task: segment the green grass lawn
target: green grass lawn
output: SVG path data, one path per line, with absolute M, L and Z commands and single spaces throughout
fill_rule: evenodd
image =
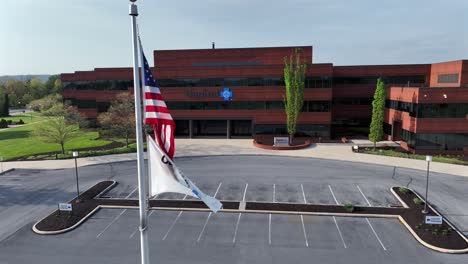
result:
M 20 157 L 50 152 L 61 152 L 61 148 L 59 144 L 44 143 L 34 136 L 32 132 L 36 126 L 42 125 L 40 122 L 19 127 L 6 129 L 0 129 L 0 157 L 4 157 L 4 160 L 9 160 Z M 111 143 L 113 141 L 105 140 L 98 140 L 98 132 L 81 130 L 80 136 L 65 144 L 65 150 L 77 150 L 85 148 L 104 146 Z M 37 117 L 39 122 L 41 117 Z
M 370 149 L 366 149 L 363 153 L 387 156 L 406 158 L 425 160 L 427 156 L 423 155 L 413 154 L 399 152 L 394 150 L 383 150 L 375 149 L 377 150 Z M 468 161 L 466 161 L 456 157 L 440 156 L 433 156 L 433 161 L 436 162 L 448 163 L 453 164 L 464 165 L 468 165 Z
M 21 119 L 26 124 L 32 123 L 44 120 L 44 117 L 40 116 L 38 113 L 34 112 L 30 113 L 25 113 L 16 115 L 12 115 L 8 117 L 0 117 L 0 119 L 11 120 L 14 122 L 18 122 Z

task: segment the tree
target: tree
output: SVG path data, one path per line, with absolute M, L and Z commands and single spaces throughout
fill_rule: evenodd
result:
M 0 87 L 0 117 L 7 116 L 9 115 L 9 100 L 8 95 L 5 90 L 1 85 Z
M 38 99 L 48 94 L 47 93 L 46 87 L 45 85 L 40 78 L 34 78 L 29 81 L 29 92 L 32 96 L 34 99 Z
M 297 48 L 295 51 L 295 63 L 293 62 L 293 58 L 292 54 L 289 58 L 289 63 L 286 56 L 284 59 L 285 66 L 284 69 L 284 77 L 286 90 L 286 94 L 284 97 L 284 103 L 287 121 L 287 129 L 289 136 L 289 143 L 292 144 L 293 137 L 296 133 L 297 126 L 297 122 L 298 118 L 303 106 L 304 98 L 305 75 L 307 67 L 306 63 L 300 63 L 301 48 Z
M 40 112 L 44 112 L 47 111 L 62 102 L 62 96 L 58 94 L 53 94 L 42 98 L 31 101 L 28 105 L 28 108 L 34 111 Z
M 45 84 L 45 89 L 47 94 L 56 94 L 61 92 L 61 88 L 62 84 L 61 83 L 60 76 L 58 75 L 51 75 L 48 79 Z
M 383 131 L 384 113 L 386 94 L 385 86 L 383 81 L 379 78 L 377 82 L 376 91 L 375 89 L 374 98 L 372 104 L 372 118 L 370 128 L 369 140 L 374 143 L 374 150 L 376 147 L 376 143 L 383 138 Z
M 134 135 L 135 129 L 135 118 L 134 113 L 135 109 L 133 96 L 128 93 L 121 93 L 117 95 L 116 101 L 112 102 L 110 107 L 108 111 L 99 115 L 98 117 L 98 121 L 101 125 L 103 129 L 109 130 L 114 134 L 118 135 L 125 138 L 126 142 L 126 147 L 130 146 L 129 145 L 129 141 L 130 137 Z
M 44 142 L 51 143 L 60 144 L 62 153 L 63 155 L 65 152 L 65 144 L 71 140 L 79 136 L 78 132 L 79 130 L 78 126 L 73 124 L 68 124 L 66 119 L 63 115 L 58 117 L 54 117 L 43 123 L 34 130 L 34 135 L 39 138 Z

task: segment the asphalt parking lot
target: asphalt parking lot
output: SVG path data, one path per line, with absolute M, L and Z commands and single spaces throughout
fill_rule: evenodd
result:
M 345 217 L 226 213 L 162 211 L 151 211 L 149 223 L 150 246 L 153 263 L 283 263 L 315 262 L 324 263 L 462 263 L 468 262 L 468 255 L 449 255 L 434 252 L 420 245 L 396 219 L 359 218 Z M 182 170 L 197 183 L 202 190 L 223 200 L 234 200 L 336 204 L 351 202 L 356 205 L 386 206 L 398 203 L 388 189 L 394 185 L 406 185 L 411 181 L 410 186 L 420 192 L 424 189 L 425 172 L 398 168 L 395 174 L 393 167 L 312 159 L 259 156 L 217 156 L 179 159 L 178 163 Z M 73 170 L 55 171 L 17 171 L 0 177 L 0 201 L 0 263 L 61 263 L 65 260 L 70 263 L 139 263 L 138 211 L 133 209 L 102 209 L 76 230 L 61 235 L 49 236 L 39 236 L 31 232 L 31 224 L 52 211 L 55 203 L 71 198 L 74 193 Z M 467 196 L 468 179 L 449 175 L 434 174 L 431 183 L 433 202 L 450 220 L 466 234 L 468 229 Z M 83 190 L 100 180 L 112 178 L 120 184 L 104 195 L 111 197 L 137 198 L 135 170 L 136 166 L 134 162 L 80 168 Z M 169 194 L 158 197 L 166 199 L 184 199 L 182 195 Z

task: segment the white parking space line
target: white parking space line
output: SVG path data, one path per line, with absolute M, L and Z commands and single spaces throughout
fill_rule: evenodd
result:
M 164 241 L 166 239 L 168 235 L 175 225 L 183 212 L 184 211 L 179 211 L 179 213 L 171 225 L 166 233 L 162 239 Z
M 239 225 L 240 224 L 240 220 L 242 215 L 242 213 L 239 213 L 238 218 L 236 225 L 233 239 L 232 243 L 235 244 L 236 239 Z M 245 202 L 246 194 L 248 186 L 248 184 L 247 182 L 244 190 L 243 199 L 242 201 Z
M 243 213 L 239 213 L 238 218 L 236 225 L 236 226 L 233 239 L 232 243 L 235 244 L 238 230 L 239 225 L 242 214 Z
M 335 195 L 330 185 L 328 185 L 330 191 L 337 205 L 339 205 L 339 204 L 338 200 L 337 200 Z
M 133 238 L 133 236 L 137 233 L 135 232 L 139 231 L 139 228 L 137 228 L 129 237 L 129 239 Z M 152 210 L 148 215 L 148 218 L 156 211 Z
M 271 245 L 271 214 L 269 214 L 269 238 L 268 236 L 269 240 L 269 245 Z
M 303 231 L 306 245 L 306 247 L 309 247 L 307 235 L 305 228 L 304 219 L 303 220 L 303 215 L 300 215 L 301 220 L 302 224 Z
M 364 194 L 359 186 L 360 185 L 356 185 L 357 188 L 366 201 L 369 206 L 373 206 L 371 204 Z
M 96 237 L 97 238 L 99 238 L 111 225 L 117 221 L 120 217 L 121 216 L 128 210 L 126 209 L 124 209 L 121 213 L 114 218 Z
M 301 184 L 301 188 L 304 201 L 305 205 L 307 202 L 304 190 L 303 184 Z
M 273 185 L 273 202 L 275 202 L 276 201 L 275 196 L 275 190 L 276 188 L 274 183 Z
M 121 213 L 114 218 L 102 231 L 95 237 L 98 238 L 106 231 L 106 230 L 122 216 L 127 210 L 128 209 L 123 209 Z M 133 191 L 126 196 L 125 199 L 128 199 L 138 188 L 137 186 Z
M 178 214 L 173 222 L 166 233 L 162 239 L 163 240 L 165 240 L 172 229 L 175 225 L 178 220 L 183 212 L 184 211 L 179 211 L 179 214 Z M 185 195 L 183 199 L 184 200 L 186 199 L 187 195 Z
M 303 215 L 300 215 L 301 219 L 302 225 L 305 241 L 307 247 L 309 247 L 307 235 L 304 222 Z M 307 202 L 303 186 L 303 184 L 301 184 L 301 188 L 303 196 L 304 202 L 304 204 L 307 204 Z
M 247 182 L 244 190 L 243 199 L 243 201 L 245 201 L 247 189 L 248 188 L 248 184 Z
M 335 223 L 337 229 L 343 244 L 343 245 L 346 250 L 347 246 L 345 242 L 340 229 L 337 223 L 336 218 L 337 217 L 333 216 L 333 219 Z
M 200 241 L 206 227 L 212 214 L 212 213 L 211 211 L 208 215 L 203 227 L 197 239 L 197 244 Z M 222 184 L 222 182 L 219 183 L 221 184 L 219 184 L 217 189 L 213 197 L 216 198 L 216 196 Z
M 268 233 L 269 237 L 268 235 L 269 241 L 269 245 L 271 245 L 271 220 L 272 216 L 270 212 L 269 217 L 269 235 Z M 275 192 L 276 188 L 275 184 L 273 184 L 273 202 L 275 202 Z
M 373 232 L 375 236 L 384 250 L 385 251 L 387 250 L 383 244 L 381 240 L 377 234 L 375 230 L 371 224 L 368 218 L 366 218 L 366 220 Z

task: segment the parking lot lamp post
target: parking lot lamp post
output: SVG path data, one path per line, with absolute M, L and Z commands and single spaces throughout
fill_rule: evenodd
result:
M 427 214 L 428 212 L 427 208 L 428 200 L 428 195 L 429 177 L 429 167 L 430 163 L 432 160 L 432 156 L 428 155 L 426 157 L 427 165 L 427 169 L 426 186 L 426 190 L 424 206 L 424 211 L 423 209 L 422 213 Z
M 77 199 L 76 201 L 77 203 L 80 202 L 79 197 L 78 199 L 79 195 L 79 187 L 78 174 L 77 163 L 77 159 L 79 155 L 78 151 L 73 151 L 72 154 L 75 161 L 75 169 L 76 183 L 77 195 Z
M 3 157 L 0 157 L 0 169 L 1 167 L 0 172 L 1 173 L 3 173 Z

